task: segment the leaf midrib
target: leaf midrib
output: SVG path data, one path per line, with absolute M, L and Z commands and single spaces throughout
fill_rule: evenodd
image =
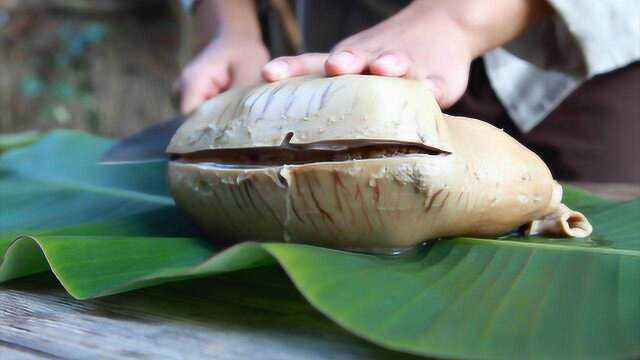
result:
M 449 241 L 457 243 L 466 243 L 484 245 L 501 246 L 524 247 L 539 249 L 565 251 L 573 251 L 614 255 L 638 257 L 640 258 L 640 250 L 626 249 L 621 249 L 602 247 L 586 247 L 557 244 L 539 243 L 516 241 L 501 239 L 487 239 L 475 238 L 462 237 L 444 241 Z

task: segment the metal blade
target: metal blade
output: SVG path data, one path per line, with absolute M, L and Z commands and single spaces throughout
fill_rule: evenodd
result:
M 121 140 L 106 151 L 101 157 L 100 164 L 114 165 L 119 164 L 138 163 L 158 161 L 165 161 L 169 158 L 165 151 L 171 139 L 179 127 L 184 122 L 184 117 L 180 116 L 171 120 L 154 125 Z

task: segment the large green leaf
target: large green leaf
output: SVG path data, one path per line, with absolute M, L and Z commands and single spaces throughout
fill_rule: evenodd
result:
M 16 133 L 0 134 L 0 152 L 8 150 L 19 147 L 28 145 L 37 141 L 41 136 L 37 131 L 26 131 L 24 132 Z
M 462 238 L 444 240 L 398 258 L 357 254 L 303 245 L 242 243 L 228 248 L 220 241 L 209 242 L 198 237 L 197 230 L 174 205 L 167 193 L 164 174 L 166 163 L 110 167 L 93 164 L 111 141 L 68 131 L 54 132 L 33 146 L 9 152 L 0 158 L 0 225 L 4 235 L 0 236 L 0 281 L 51 269 L 72 296 L 86 299 L 166 282 L 279 263 L 303 295 L 320 311 L 355 334 L 389 348 L 423 355 L 469 358 L 587 358 L 600 359 L 640 357 L 640 201 L 613 203 L 567 188 L 566 200 L 588 214 L 596 230 L 590 240 L 531 238 L 482 239 Z

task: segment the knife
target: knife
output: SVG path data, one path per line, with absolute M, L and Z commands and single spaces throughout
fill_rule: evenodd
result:
M 100 160 L 100 164 L 110 165 L 164 161 L 168 160 L 168 155 L 166 149 L 172 137 L 185 119 L 182 115 L 173 119 L 153 125 L 142 130 L 119 141 L 104 152 Z

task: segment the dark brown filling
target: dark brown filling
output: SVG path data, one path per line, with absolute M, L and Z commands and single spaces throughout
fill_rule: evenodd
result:
M 172 154 L 172 160 L 195 163 L 206 162 L 239 165 L 266 165 L 301 164 L 317 162 L 329 162 L 364 159 L 372 159 L 417 154 L 434 155 L 447 155 L 449 152 L 419 143 L 379 140 L 337 140 L 298 144 L 293 144 L 289 142 L 293 134 L 289 134 L 284 140 L 280 146 L 247 148 L 203 150 L 185 154 Z

